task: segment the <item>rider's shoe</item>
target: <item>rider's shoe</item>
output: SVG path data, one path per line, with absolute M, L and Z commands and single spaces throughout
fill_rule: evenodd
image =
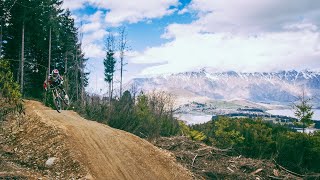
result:
M 66 95 L 65 94 L 64 99 L 67 105 L 71 104 L 70 103 L 68 95 Z

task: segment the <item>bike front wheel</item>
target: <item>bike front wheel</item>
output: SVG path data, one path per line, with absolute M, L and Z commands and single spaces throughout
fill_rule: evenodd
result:
M 56 93 L 56 89 L 53 93 L 53 98 L 54 104 L 56 108 L 57 112 L 61 113 L 61 109 L 62 111 L 61 106 L 61 102 L 60 98 L 55 95 Z

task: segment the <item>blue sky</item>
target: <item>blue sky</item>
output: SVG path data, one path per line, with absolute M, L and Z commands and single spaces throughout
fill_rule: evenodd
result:
M 256 71 L 271 71 L 295 69 L 299 70 L 306 69 L 320 71 L 320 35 L 319 31 L 320 21 L 320 1 L 316 0 L 259 0 L 140 0 L 124 1 L 114 0 L 65 0 L 63 7 L 70 9 L 78 25 L 82 22 L 83 42 L 82 48 L 89 59 L 87 69 L 91 72 L 88 91 L 99 93 L 101 88 L 104 93 L 106 85 L 103 81 L 103 66 L 102 62 L 105 55 L 103 38 L 108 34 L 106 30 L 111 29 L 115 34 L 118 27 L 124 26 L 127 28 L 130 50 L 127 54 L 126 59 L 127 63 L 125 81 L 135 77 L 182 72 L 200 69 L 204 67 L 217 71 L 226 71 L 230 70 L 251 72 Z

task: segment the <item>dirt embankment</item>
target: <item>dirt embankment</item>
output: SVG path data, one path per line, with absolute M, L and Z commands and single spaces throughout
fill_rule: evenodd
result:
M 51 179 L 147 179 L 192 179 L 192 174 L 177 163 L 173 157 L 144 140 L 127 132 L 122 131 L 91 121 L 85 120 L 76 113 L 72 111 L 64 111 L 60 113 L 45 107 L 40 103 L 35 101 L 26 101 L 26 117 L 20 122 L 20 126 L 18 129 L 16 123 L 7 124 L 6 131 L 10 130 L 13 133 L 5 133 L 5 143 L 6 147 L 3 148 L 2 157 L 16 163 L 27 169 L 19 170 L 19 172 L 32 172 L 33 176 L 26 175 L 26 177 L 41 177 Z M 5 171 L 0 166 L 0 173 Z

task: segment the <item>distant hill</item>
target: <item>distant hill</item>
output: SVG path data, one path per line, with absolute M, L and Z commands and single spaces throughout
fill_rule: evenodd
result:
M 138 78 L 134 79 L 129 83 L 134 83 L 139 88 L 146 91 L 157 89 L 165 90 L 177 95 L 180 99 L 199 98 L 218 100 L 227 100 L 242 99 L 255 102 L 287 104 L 296 100 L 296 97 L 302 93 L 302 89 L 304 88 L 307 94 L 315 98 L 315 102 L 319 102 L 320 98 L 320 72 L 314 72 L 306 70 L 302 71 L 298 71 L 294 70 L 290 71 L 267 72 L 242 73 L 233 71 L 225 72 L 211 72 L 205 69 L 199 71 L 157 76 L 148 78 Z

